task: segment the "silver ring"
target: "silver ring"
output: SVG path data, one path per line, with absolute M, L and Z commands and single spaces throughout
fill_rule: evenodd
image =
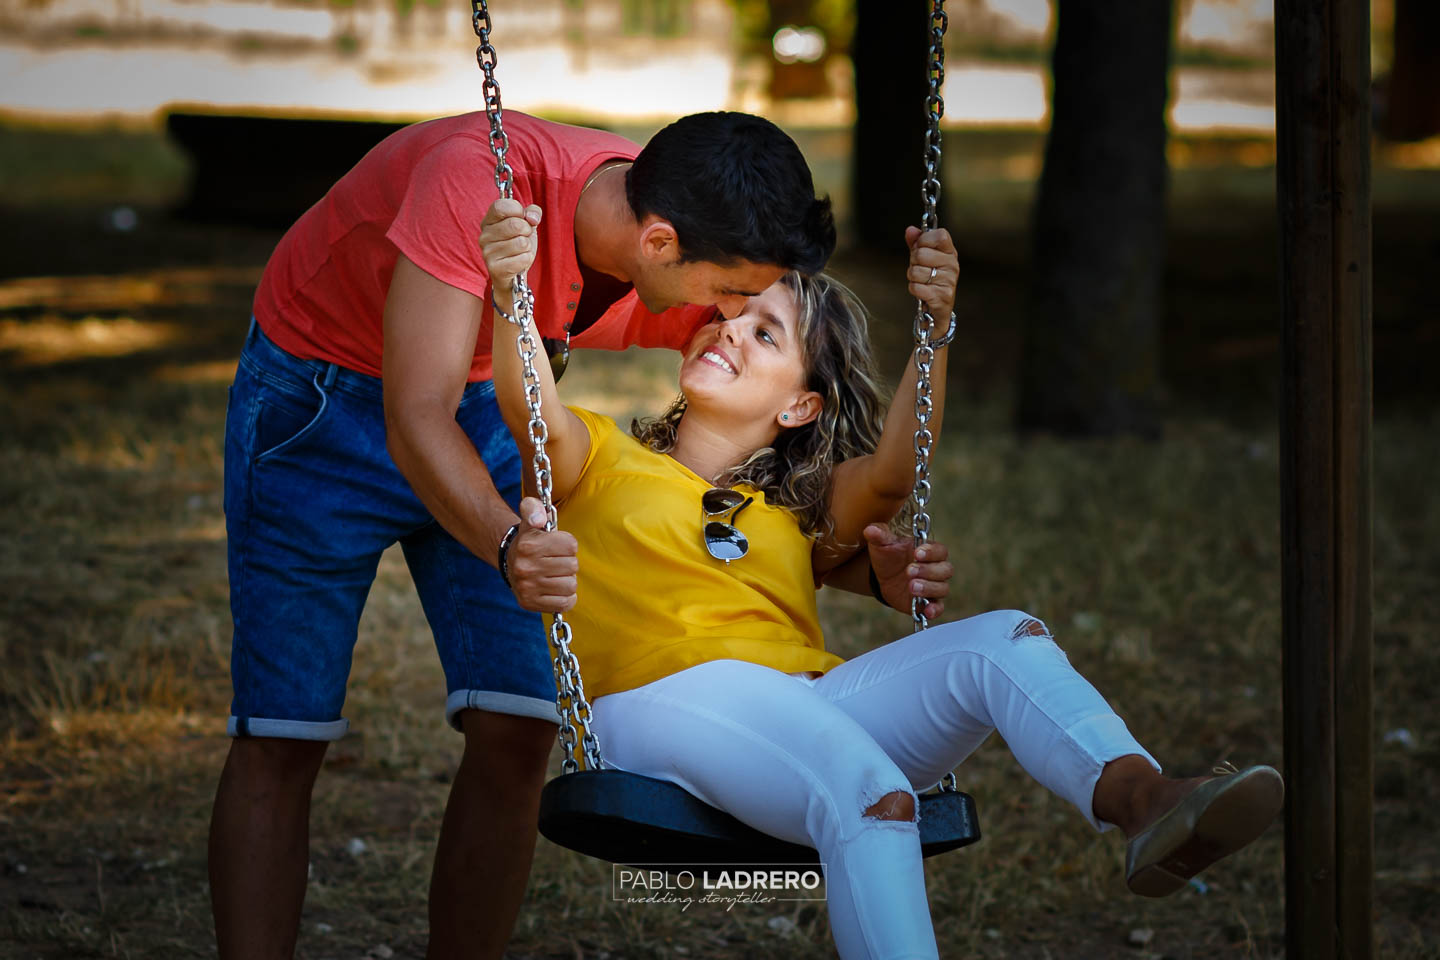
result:
M 938 273 L 938 267 L 932 267 L 928 278 L 926 283 L 933 283 Z

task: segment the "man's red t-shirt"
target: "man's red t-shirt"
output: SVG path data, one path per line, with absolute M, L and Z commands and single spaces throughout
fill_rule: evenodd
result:
M 399 252 L 435 278 L 483 299 L 485 307 L 468 380 L 488 380 L 491 375 L 490 348 L 493 317 L 488 275 L 477 243 L 483 217 L 497 196 L 487 117 L 479 112 L 406 126 L 377 145 L 285 234 L 266 266 L 254 302 L 254 315 L 265 334 L 285 351 L 304 359 L 319 359 L 377 377 L 381 376 L 384 304 Z M 615 134 L 540 120 L 514 111 L 504 113 L 515 199 L 544 209 L 538 255 L 527 276 L 535 298 L 535 319 L 542 336 L 564 338 L 584 289 L 572 238 L 575 208 L 587 177 L 606 159 L 633 159 L 639 148 Z M 573 348 L 621 349 L 632 345 L 681 348 L 711 314 L 711 307 L 685 306 L 654 315 L 630 292 L 570 342 Z

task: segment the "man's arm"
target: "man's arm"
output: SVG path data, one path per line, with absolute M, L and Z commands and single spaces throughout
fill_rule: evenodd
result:
M 480 558 L 496 566 L 500 541 L 518 518 L 500 496 L 475 446 L 454 419 L 468 376 L 481 321 L 482 301 L 427 274 L 402 254 L 397 261 L 385 307 L 383 369 L 388 452 L 423 504 L 446 530 Z M 563 532 L 548 533 L 526 523 L 512 543 L 508 559 L 510 582 L 521 604 L 528 609 L 550 612 L 568 610 L 575 601 L 576 544 L 573 537 Z

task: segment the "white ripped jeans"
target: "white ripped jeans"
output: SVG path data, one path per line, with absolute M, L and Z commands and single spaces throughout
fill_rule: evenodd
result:
M 676 783 L 766 834 L 816 848 L 825 867 L 830 923 L 839 955 L 846 960 L 932 960 L 939 957 L 927 903 L 917 823 L 865 817 L 863 812 L 886 794 L 930 788 L 997 729 L 1027 773 L 1075 806 L 1094 827 L 1109 829 L 1093 815 L 1092 794 L 1104 763 L 1137 753 L 1159 768 L 1097 691 L 1075 671 L 1039 621 L 1020 611 L 997 611 L 938 626 L 863 654 L 815 680 L 732 659 L 704 663 L 632 690 L 600 697 L 593 704 L 594 719 L 608 762 L 617 767 Z

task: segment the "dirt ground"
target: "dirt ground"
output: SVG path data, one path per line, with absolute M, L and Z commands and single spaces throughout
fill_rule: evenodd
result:
M 166 213 L 174 196 L 114 160 L 160 149 L 146 139 L 122 150 L 103 137 L 88 142 L 104 163 L 46 171 L 42 147 L 30 183 L 5 182 L 0 235 L 0 958 L 212 957 L 203 836 L 225 748 L 229 633 L 220 473 L 225 391 L 274 230 L 185 222 Z M 957 553 L 955 617 L 997 607 L 1021 607 L 1045 618 L 1075 661 L 1171 770 L 1198 774 L 1219 760 L 1280 763 L 1276 243 L 1268 167 L 1231 164 L 1175 170 L 1167 285 L 1166 436 L 1160 443 L 1018 440 L 1007 429 L 1026 278 L 1025 179 L 976 180 L 956 188 L 968 339 L 952 363 L 952 406 L 937 471 L 939 534 Z M 1440 649 L 1432 642 L 1440 623 L 1440 501 L 1433 496 L 1440 331 L 1440 171 L 1382 169 L 1376 180 L 1375 707 L 1377 956 L 1399 960 L 1440 957 Z M 942 956 L 1002 958 L 1270 958 L 1283 956 L 1282 837 L 1278 824 L 1257 844 L 1166 902 L 1136 901 L 1119 882 L 1124 849 L 1113 835 L 1099 838 L 1015 766 L 997 738 L 961 768 L 961 787 L 978 798 L 984 841 L 926 864 Z M 311 876 L 299 956 L 313 958 L 423 957 L 429 859 L 459 745 L 438 716 L 444 687 L 403 561 L 387 554 L 367 609 L 346 711 L 355 731 L 330 751 L 313 803 Z M 824 914 L 815 907 L 680 911 L 610 901 L 610 869 L 541 841 L 512 958 L 832 957 Z M 567 384 L 575 401 L 619 413 L 652 409 L 668 394 L 669 359 L 630 354 L 581 358 Z M 883 319 L 877 338 L 898 369 L 905 303 L 894 260 L 842 251 L 834 265 Z M 822 616 L 833 647 L 850 656 L 905 631 L 906 624 L 858 598 L 823 596 Z M 17 156 L 14 133 L 0 155 Z

